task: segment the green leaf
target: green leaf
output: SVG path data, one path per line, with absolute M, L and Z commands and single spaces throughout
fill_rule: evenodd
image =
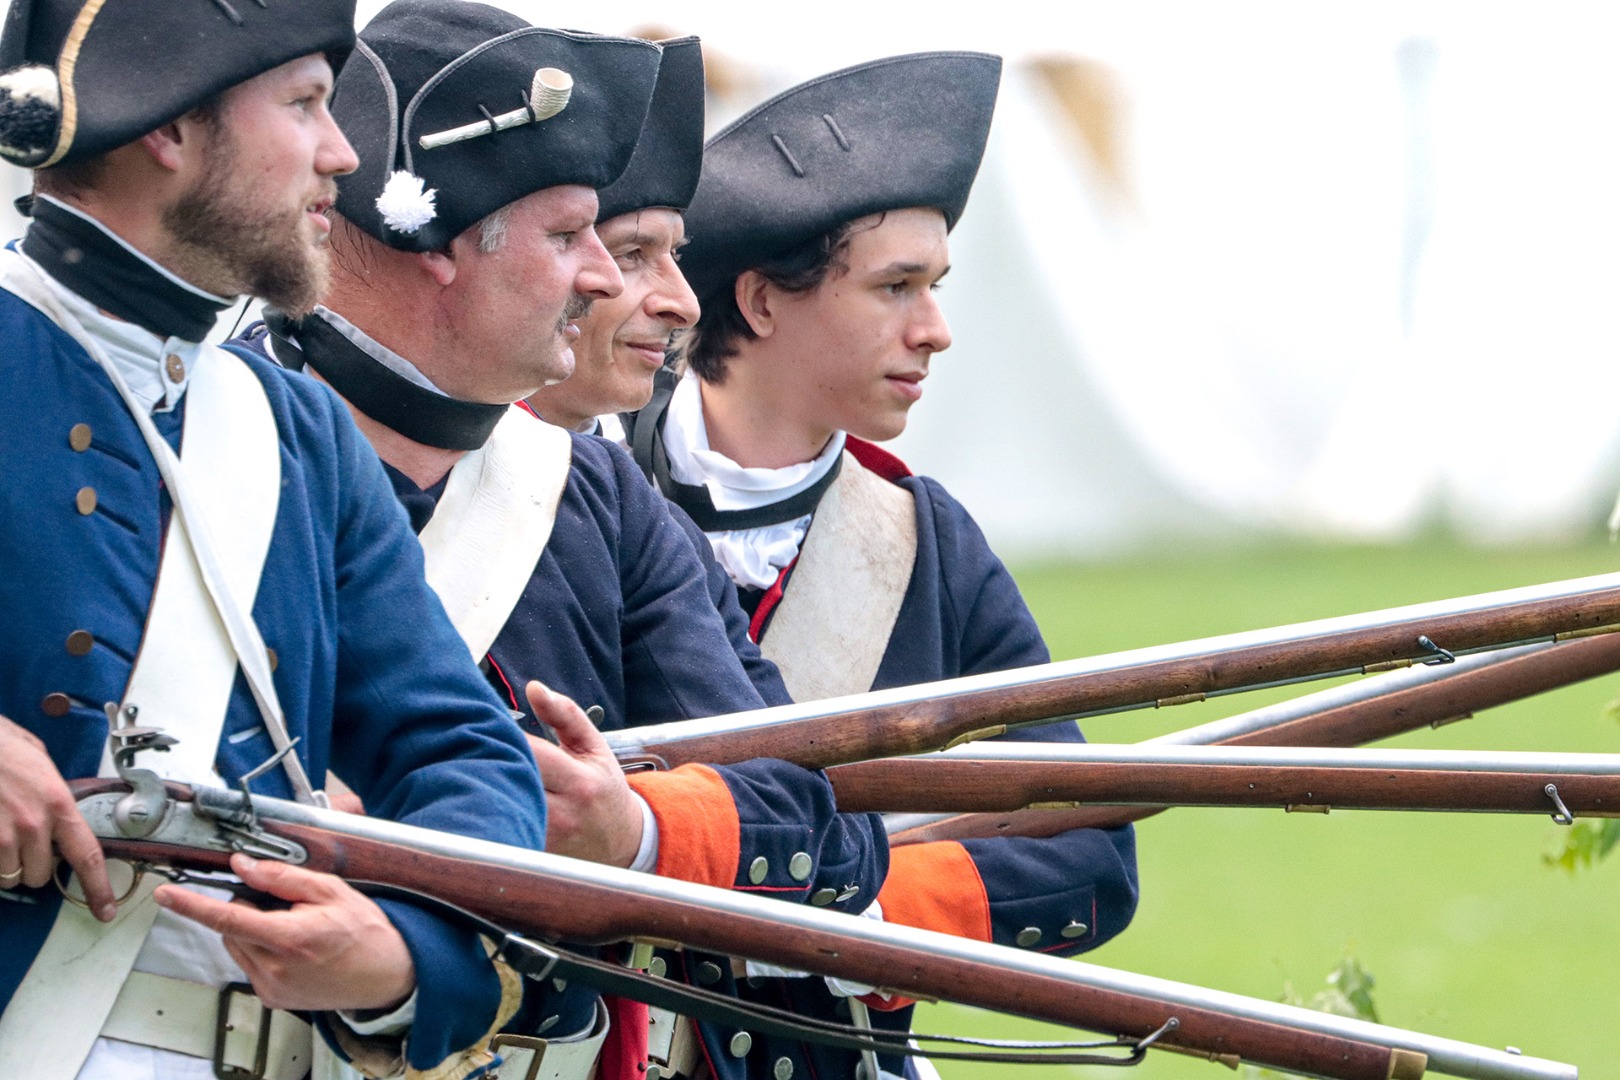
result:
M 1281 1001 L 1286 1004 L 1301 1005 L 1318 1011 L 1378 1023 L 1379 1019 L 1372 995 L 1377 980 L 1348 951 L 1340 963 L 1326 977 L 1326 988 L 1316 993 L 1307 1001 L 1303 1001 L 1291 982 L 1285 982 Z M 1296 1075 L 1245 1064 L 1241 1076 L 1242 1080 L 1278 1080 Z

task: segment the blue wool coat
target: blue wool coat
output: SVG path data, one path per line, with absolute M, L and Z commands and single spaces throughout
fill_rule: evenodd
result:
M 917 562 L 872 689 L 882 689 L 1049 662 L 1050 655 L 1017 586 L 964 507 L 931 478 L 907 476 L 896 481 L 916 499 Z M 1133 829 L 1128 826 L 1112 830 L 1080 829 L 1047 839 L 1009 838 L 963 840 L 962 844 L 977 871 L 987 900 L 992 942 L 1017 947 L 1017 935 L 1031 927 L 1041 932 L 1031 950 L 1066 956 L 1092 948 L 1122 932 L 1135 912 L 1138 890 Z M 751 1057 L 754 1076 L 765 1076 L 781 1056 L 796 1063 L 796 1075 L 853 1078 L 858 1058 L 849 1052 L 762 1039 L 764 1046 Z M 819 980 L 776 980 L 749 992 L 767 1002 L 813 1015 L 847 1017 L 847 1007 L 827 993 Z M 1011 738 L 1029 741 L 1084 741 L 1074 722 L 1016 731 Z M 872 1013 L 875 1024 L 900 1030 L 909 1029 L 911 1009 Z M 1060 933 L 1074 921 L 1087 927 L 1085 934 L 1069 939 Z M 886 1071 L 901 1072 L 899 1058 L 881 1058 Z M 939 882 L 941 891 L 951 892 L 955 882 Z
M 273 678 L 299 752 L 312 778 L 334 769 L 356 789 L 375 816 L 537 849 L 544 841 L 543 796 L 521 734 L 477 672 L 424 579 L 421 553 L 377 460 L 334 394 L 254 356 L 247 362 L 264 387 L 280 437 L 282 486 L 274 529 L 253 616 L 278 660 Z M 40 737 L 65 778 L 94 776 L 108 732 L 102 704 L 121 699 L 142 635 L 169 509 L 154 461 L 109 379 L 77 343 L 20 298 L 0 290 L 0 459 L 7 473 L 0 495 L 0 712 Z M 409 1063 L 425 1070 L 480 1039 L 492 1023 L 501 997 L 498 980 L 476 937 L 406 904 L 382 902 L 412 953 L 419 982 L 419 1018 L 408 1041 Z M 24 902 L 0 904 L 0 1009 L 9 1000 L 52 924 L 60 900 L 55 889 L 18 891 Z M 273 753 L 243 678 L 237 676 L 216 764 L 230 784 Z M 176 409 L 153 417 L 163 435 L 178 448 L 185 399 Z M 254 784 L 261 794 L 291 797 L 283 774 L 275 770 Z M 91 633 L 94 645 L 82 656 L 64 646 L 70 633 Z M 79 423 L 91 428 L 88 448 L 74 450 L 68 431 Z M 93 512 L 78 512 L 75 494 L 87 486 L 97 493 Z
M 665 501 L 645 483 L 626 452 L 603 438 L 574 434 L 572 466 L 550 538 L 517 607 L 490 649 L 491 675 L 530 729 L 538 731 L 521 688 L 535 678 L 584 706 L 601 706 L 605 730 L 761 708 L 766 704 L 738 657 L 691 536 L 677 523 Z M 877 894 L 887 872 L 887 847 L 876 815 L 839 814 L 825 775 L 772 759 L 714 768 L 731 802 L 710 801 L 710 814 L 736 813 L 739 838 L 729 880 L 707 882 L 802 902 L 820 888 L 857 889 L 845 905 L 858 910 Z M 589 1022 L 594 994 L 570 986 L 563 994 L 527 995 L 525 1017 L 556 1032 L 578 1031 Z M 390 477 L 418 528 L 426 524 L 443 485 L 425 492 L 392 469 Z M 801 852 L 812 857 L 812 870 L 801 880 L 790 873 L 792 858 Z M 780 677 L 749 642 L 754 659 L 780 686 Z M 768 871 L 756 882 L 751 867 L 763 858 Z M 661 803 L 655 790 L 641 789 L 657 811 Z M 677 843 L 664 823 L 661 846 Z M 772 704 L 787 700 L 783 690 Z
M 528 730 L 539 733 L 522 688 L 532 678 L 604 714 L 598 726 L 607 730 L 762 708 L 789 700 L 775 669 L 749 640 L 734 589 L 707 554 L 707 539 L 647 485 L 626 451 L 606 439 L 574 433 L 569 475 L 548 542 L 512 614 L 488 653 L 489 677 Z M 839 814 L 825 775 L 777 760 L 758 760 L 703 770 L 709 782 L 681 789 L 681 805 L 696 809 L 662 821 L 666 800 L 656 785 L 675 773 L 633 777 L 661 820 L 659 872 L 690 879 L 682 834 L 703 838 L 721 819 L 735 823 L 735 851 L 697 880 L 797 902 L 829 887 L 849 898 L 835 907 L 860 910 L 877 894 L 887 872 L 887 845 L 877 815 Z M 577 1032 L 589 1023 L 595 995 L 571 986 L 563 994 L 529 991 L 517 1031 Z M 423 490 L 402 473 L 384 466 L 417 531 L 429 522 L 447 481 Z M 239 342 L 264 350 L 264 329 L 256 325 Z M 795 854 L 809 855 L 811 868 L 802 878 L 791 873 Z
M 1017 586 L 966 509 L 931 478 L 911 476 L 902 463 L 877 447 L 850 439 L 849 452 L 914 496 L 918 547 L 912 575 L 871 689 L 884 689 L 1049 662 L 1050 655 Z M 1095 947 L 1123 930 L 1135 912 L 1138 890 L 1133 830 L 1129 826 L 1114 830 L 1080 829 L 1048 839 L 1004 838 L 961 842 L 982 887 L 982 897 L 963 885 L 960 860 L 933 864 L 950 869 L 952 877 L 935 882 L 914 877 L 906 884 L 914 894 L 931 891 L 983 908 L 993 943 L 1065 955 Z M 785 1058 L 796 1076 L 853 1078 L 858 1055 L 774 1038 L 755 1038 L 745 1058 L 737 1059 L 726 1052 L 732 1031 L 704 1023 L 704 1045 L 711 1069 L 725 1080 L 773 1077 Z M 811 1016 L 849 1020 L 847 1005 L 830 995 L 820 979 L 764 979 L 736 985 L 726 971 L 721 986 L 742 996 Z M 1039 741 L 1082 741 L 1078 727 L 1071 722 L 1016 732 L 1012 738 Z M 872 1013 L 874 1024 L 901 1030 L 909 1028 L 911 1008 Z M 762 640 L 770 634 L 769 610 L 756 614 L 755 627 Z M 1018 946 L 1017 938 L 1031 928 L 1040 932 L 1033 945 Z M 884 1069 L 898 1073 L 904 1068 L 899 1058 L 885 1057 Z M 703 957 L 687 958 L 686 973 L 699 970 Z M 784 596 L 792 592 L 791 570 L 782 583 Z M 1064 936 L 1077 922 L 1086 928 L 1076 936 Z

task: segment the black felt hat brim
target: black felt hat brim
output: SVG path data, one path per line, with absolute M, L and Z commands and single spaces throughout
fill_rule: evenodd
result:
M 963 212 L 984 153 L 999 84 L 1001 61 L 995 55 L 961 52 L 935 52 L 892 57 L 835 72 L 793 88 L 754 109 L 716 135 L 706 144 L 701 182 L 685 217 L 690 242 L 683 252 L 682 269 L 697 294 L 703 297 L 744 271 L 848 222 L 879 211 L 915 207 L 938 208 L 952 228 Z
M 702 166 L 705 110 L 705 81 L 701 44 L 696 37 L 661 41 L 663 51 L 656 87 L 645 123 L 628 166 L 618 180 L 599 192 L 599 222 L 650 207 L 686 208 L 697 188 Z
M 54 153 L 39 165 L 66 164 L 114 149 L 176 119 L 233 86 L 305 55 L 325 54 L 340 66 L 354 43 L 354 0 L 274 0 L 263 7 L 248 0 L 234 0 L 223 6 L 211 2 L 107 3 L 94 10 L 83 0 L 13 0 L 30 10 L 11 13 L 0 53 L 6 64 L 36 63 L 55 68 L 62 88 L 62 120 Z
M 361 158 L 361 170 L 339 179 L 338 212 L 374 237 L 401 250 L 436 251 L 495 210 L 544 188 L 568 184 L 604 188 L 624 173 L 647 113 L 659 69 L 660 48 L 648 42 L 532 27 L 512 14 L 485 5 L 444 0 L 397 0 L 361 31 L 359 53 L 340 78 L 333 102 L 334 115 Z M 420 137 L 481 120 L 481 106 L 494 116 L 523 107 L 537 68 L 559 68 L 573 76 L 573 93 L 566 108 L 557 116 L 429 150 L 419 146 Z M 409 171 L 434 192 L 435 217 L 414 233 L 399 232 L 385 222 L 375 203 L 394 171 Z

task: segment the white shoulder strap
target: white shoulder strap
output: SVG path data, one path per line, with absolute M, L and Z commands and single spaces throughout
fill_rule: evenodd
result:
M 907 490 L 868 471 L 846 450 L 838 477 L 819 502 L 785 593 L 769 623 L 761 645 L 762 654 L 776 663 L 794 701 L 810 701 L 869 691 L 878 672 L 910 582 L 916 558 L 917 540 L 914 499 Z
M 280 453 L 274 418 L 259 381 L 236 355 L 218 349 L 197 366 L 188 389 L 181 457 L 165 476 L 178 475 L 181 461 L 208 463 L 185 473 L 191 513 L 175 512 L 165 538 L 157 583 L 141 647 L 123 701 L 139 708 L 144 718 L 180 739 L 178 745 L 141 763 L 171 780 L 209 781 L 237 669 L 237 656 L 204 577 L 192 533 L 199 531 L 198 506 L 205 506 L 222 544 L 216 570 L 230 596 L 255 596 L 274 525 L 280 490 Z M 106 927 L 81 909 L 64 904 L 51 931 L 0 1020 L 0 1057 L 15 1074 L 49 1080 L 72 1080 L 89 1053 L 144 942 L 158 911 L 149 883 L 119 907 L 118 919 Z M 12 252 L 0 257 L 0 283 L 35 306 L 85 345 L 88 337 L 77 324 L 63 325 L 64 311 Z M 101 775 L 113 775 L 111 759 L 104 751 Z M 91 341 L 86 347 L 104 368 L 108 366 Z
M 465 455 L 454 467 L 432 518 L 419 535 L 426 561 L 426 576 L 476 661 L 482 660 L 516 606 L 549 539 L 570 471 L 572 444 L 569 434 L 514 405 L 497 425 L 484 446 Z

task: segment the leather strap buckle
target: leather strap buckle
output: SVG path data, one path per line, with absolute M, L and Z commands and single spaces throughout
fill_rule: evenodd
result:
M 505 1033 L 498 1033 L 491 1039 L 490 1046 L 491 1051 L 497 1051 L 504 1047 L 510 1047 L 515 1050 L 524 1050 L 533 1052 L 524 1076 L 511 1078 L 511 1080 L 536 1080 L 549 1043 L 545 1038 Z M 497 1073 L 501 1080 L 508 1080 L 504 1075 Z
M 229 1064 L 224 1061 L 228 1036 L 233 1029 L 230 1022 L 232 998 L 238 994 L 248 997 L 255 997 L 251 984 L 238 982 L 225 985 L 219 990 L 212 1064 L 215 1077 L 219 1080 L 267 1080 L 266 1071 L 271 1036 L 272 1010 L 256 998 L 260 1010 L 254 1062 L 251 1069 Z

